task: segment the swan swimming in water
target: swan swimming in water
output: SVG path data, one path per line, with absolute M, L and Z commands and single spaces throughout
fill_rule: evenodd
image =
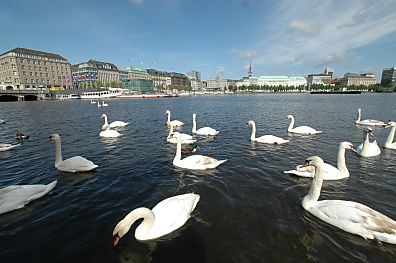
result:
M 178 120 L 172 120 L 171 122 L 170 118 L 171 114 L 170 110 L 166 110 L 165 114 L 167 114 L 167 126 L 173 125 L 174 127 L 178 127 L 184 125 L 184 122 L 182 122 Z
M 354 147 L 352 143 L 348 142 L 342 142 L 339 146 L 337 164 L 337 168 L 327 163 L 324 163 L 323 168 L 323 180 L 337 180 L 349 177 L 349 172 L 346 166 L 345 159 L 345 150 L 348 149 L 354 151 Z M 292 174 L 303 177 L 314 177 L 315 173 L 315 167 L 311 166 L 298 165 L 295 170 L 285 171 L 283 172 L 287 174 Z
M 324 173 L 324 162 L 319 156 L 312 156 L 305 161 L 305 165 L 310 165 L 315 167 L 315 175 L 308 193 L 303 199 L 301 204 L 304 209 L 316 217 L 326 222 L 347 232 L 358 235 L 366 239 L 375 239 L 387 243 L 396 244 L 396 222 L 390 218 L 362 204 L 356 202 L 340 200 L 326 200 L 318 201 L 320 195 Z
M 107 107 L 109 105 L 107 104 L 106 104 L 103 100 L 102 103 L 102 107 Z
M 315 129 L 308 126 L 301 126 L 293 128 L 294 124 L 294 118 L 292 115 L 288 115 L 287 118 L 289 121 L 290 119 L 290 123 L 288 127 L 288 132 L 291 133 L 306 135 L 310 135 L 315 134 L 322 133 L 322 131 L 318 131 Z
M 282 138 L 272 135 L 267 135 L 261 136 L 257 138 L 255 137 L 256 133 L 256 126 L 254 121 L 253 120 L 249 120 L 247 123 L 247 125 L 252 127 L 252 129 L 251 138 L 250 136 L 251 141 L 254 141 L 262 143 L 271 144 L 281 144 L 289 142 L 289 140 L 286 140 Z
M 383 122 L 378 120 L 373 119 L 369 119 L 361 120 L 361 108 L 358 108 L 357 119 L 355 122 L 357 124 L 371 126 L 384 126 L 387 124 Z
M 50 140 L 55 142 L 55 167 L 59 170 L 65 172 L 70 172 L 74 173 L 79 172 L 85 172 L 90 171 L 96 169 L 99 165 L 95 165 L 92 161 L 90 161 L 85 158 L 80 156 L 76 156 L 69 158 L 65 160 L 62 159 L 61 144 L 61 138 L 59 134 L 52 134 L 49 138 Z
M 371 157 L 379 155 L 381 152 L 381 151 L 375 139 L 373 142 L 370 142 L 369 140 L 369 136 L 373 136 L 372 129 L 370 128 L 365 128 L 363 131 L 363 137 L 364 141 L 357 147 L 356 152 L 359 155 L 363 157 Z
M 218 160 L 214 158 L 201 155 L 192 155 L 187 157 L 183 159 L 181 159 L 181 143 L 180 134 L 177 132 L 175 132 L 174 135 L 177 139 L 177 147 L 176 154 L 173 161 L 173 165 L 182 168 L 194 170 L 204 170 L 206 169 L 215 168 L 221 164 L 227 161 L 227 159 L 223 160 Z
M 144 207 L 137 208 L 132 211 L 122 220 L 117 224 L 113 231 L 114 246 L 116 246 L 120 239 L 127 233 L 134 222 L 142 217 L 143 220 L 135 231 L 135 238 L 142 241 L 156 239 L 172 232 L 184 225 L 190 216 L 199 201 L 200 197 L 198 194 L 189 193 L 187 194 L 179 195 L 167 198 L 159 203 L 151 210 Z
M 92 104 L 96 104 L 96 102 L 91 99 L 90 102 Z
M 0 189 L 0 214 L 1 214 L 21 208 L 22 208 L 27 204 L 32 201 L 42 197 L 52 190 L 57 184 L 57 179 L 47 185 L 40 184 L 30 185 L 14 185 L 10 186 Z
M 105 122 L 102 127 L 102 129 L 105 129 L 107 124 L 108 125 L 110 126 L 110 128 L 124 127 L 128 125 L 130 123 L 128 123 L 121 121 L 113 121 L 113 122 L 109 124 L 108 122 L 108 119 L 106 114 L 102 114 L 101 118 L 104 118 L 104 122 Z
M 386 141 L 384 145 L 384 148 L 392 149 L 396 149 L 396 142 L 393 142 L 395 134 L 396 128 L 396 122 L 390 121 L 389 121 L 385 128 L 387 128 L 391 127 L 391 129 Z
M 180 133 L 181 141 L 182 144 L 192 144 L 196 142 L 196 140 L 190 135 L 184 133 Z M 170 128 L 169 133 L 167 137 L 167 141 L 170 143 L 175 144 L 177 143 L 177 139 L 174 135 L 173 125 L 171 124 L 170 123 Z
M 208 136 L 214 136 L 218 134 L 220 132 L 214 129 L 209 127 L 204 127 L 197 130 L 196 129 L 196 115 L 194 112 L 193 117 L 193 124 L 192 133 L 194 134 Z
M 116 138 L 122 136 L 122 134 L 115 130 L 111 130 L 110 127 L 111 126 L 107 124 L 106 126 L 106 124 L 102 126 L 102 130 L 99 134 L 100 137 L 107 138 Z
M 2 151 L 6 151 L 21 145 L 22 144 L 2 144 L 1 142 L 0 147 L 0 152 Z

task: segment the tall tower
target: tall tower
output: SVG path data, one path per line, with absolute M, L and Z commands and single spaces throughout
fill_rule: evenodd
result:
M 249 78 L 252 77 L 252 70 L 251 59 L 250 62 L 248 73 L 248 76 Z

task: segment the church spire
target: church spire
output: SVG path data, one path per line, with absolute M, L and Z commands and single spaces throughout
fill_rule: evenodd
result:
M 252 77 L 252 70 L 251 59 L 250 62 L 248 73 L 248 76 L 249 78 Z

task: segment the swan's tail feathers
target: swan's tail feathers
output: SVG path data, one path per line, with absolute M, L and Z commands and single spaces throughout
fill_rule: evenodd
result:
M 220 133 L 220 131 L 216 131 L 213 135 L 216 135 Z
M 324 131 L 316 131 L 316 134 L 322 133 Z
M 57 184 L 57 180 L 54 180 L 54 181 L 46 185 L 46 193 L 50 192 L 56 185 Z
M 222 164 L 228 160 L 226 159 L 224 160 L 219 160 L 216 164 L 215 162 L 215 166 L 213 168 L 218 166 Z

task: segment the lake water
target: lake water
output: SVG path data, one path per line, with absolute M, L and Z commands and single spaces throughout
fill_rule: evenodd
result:
M 31 136 L 20 147 L 0 154 L 0 188 L 15 184 L 49 183 L 57 178 L 58 184 L 50 194 L 29 204 L 24 208 L 0 215 L 0 262 L 249 262 L 396 262 L 396 245 L 380 244 L 345 232 L 327 224 L 307 213 L 299 204 L 310 187 L 311 180 L 287 175 L 282 172 L 303 163 L 310 155 L 320 155 L 327 163 L 336 164 L 338 146 L 341 141 L 349 141 L 357 145 L 362 142 L 362 128 L 355 126 L 357 108 L 361 107 L 363 118 L 373 118 L 385 121 L 396 119 L 395 94 L 329 95 L 283 94 L 201 96 L 170 99 L 152 99 L 108 100 L 109 107 L 102 108 L 83 100 L 0 103 L 0 117 L 9 121 L 0 125 L 0 143 L 14 142 L 14 129 L 18 130 Z M 380 156 L 364 159 L 347 150 L 346 159 L 351 178 L 323 183 L 321 199 L 342 199 L 360 202 L 396 220 L 396 151 L 383 149 Z M 121 239 L 119 246 L 113 247 L 112 231 L 117 223 L 130 211 L 141 206 L 151 208 L 164 198 L 189 192 L 199 193 L 201 198 L 192 216 L 182 228 L 156 241 L 139 242 L 134 239 L 135 224 L 127 235 Z M 198 137 L 198 153 L 229 161 L 213 170 L 196 172 L 177 168 L 172 165 L 176 146 L 166 143 L 167 130 L 165 126 L 167 109 L 172 110 L 172 118 L 187 123 L 180 131 L 191 134 L 192 113 L 197 113 L 197 127 L 210 126 L 221 131 L 215 138 Z M 51 133 L 59 133 L 62 137 L 63 158 L 82 155 L 100 166 L 95 172 L 76 174 L 59 172 L 54 168 L 55 146 L 47 139 Z M 98 135 L 103 121 L 100 117 L 105 112 L 111 121 L 120 120 L 132 123 L 121 131 L 124 137 L 114 140 L 103 140 Z M 272 134 L 291 140 L 289 144 L 278 146 L 268 146 L 257 143 L 253 144 L 249 141 L 251 130 L 245 124 L 250 118 L 256 122 L 257 136 Z M 297 126 L 307 125 L 325 132 L 314 136 L 287 135 L 287 114 L 294 115 Z M 382 148 L 390 129 L 374 128 L 374 135 Z

